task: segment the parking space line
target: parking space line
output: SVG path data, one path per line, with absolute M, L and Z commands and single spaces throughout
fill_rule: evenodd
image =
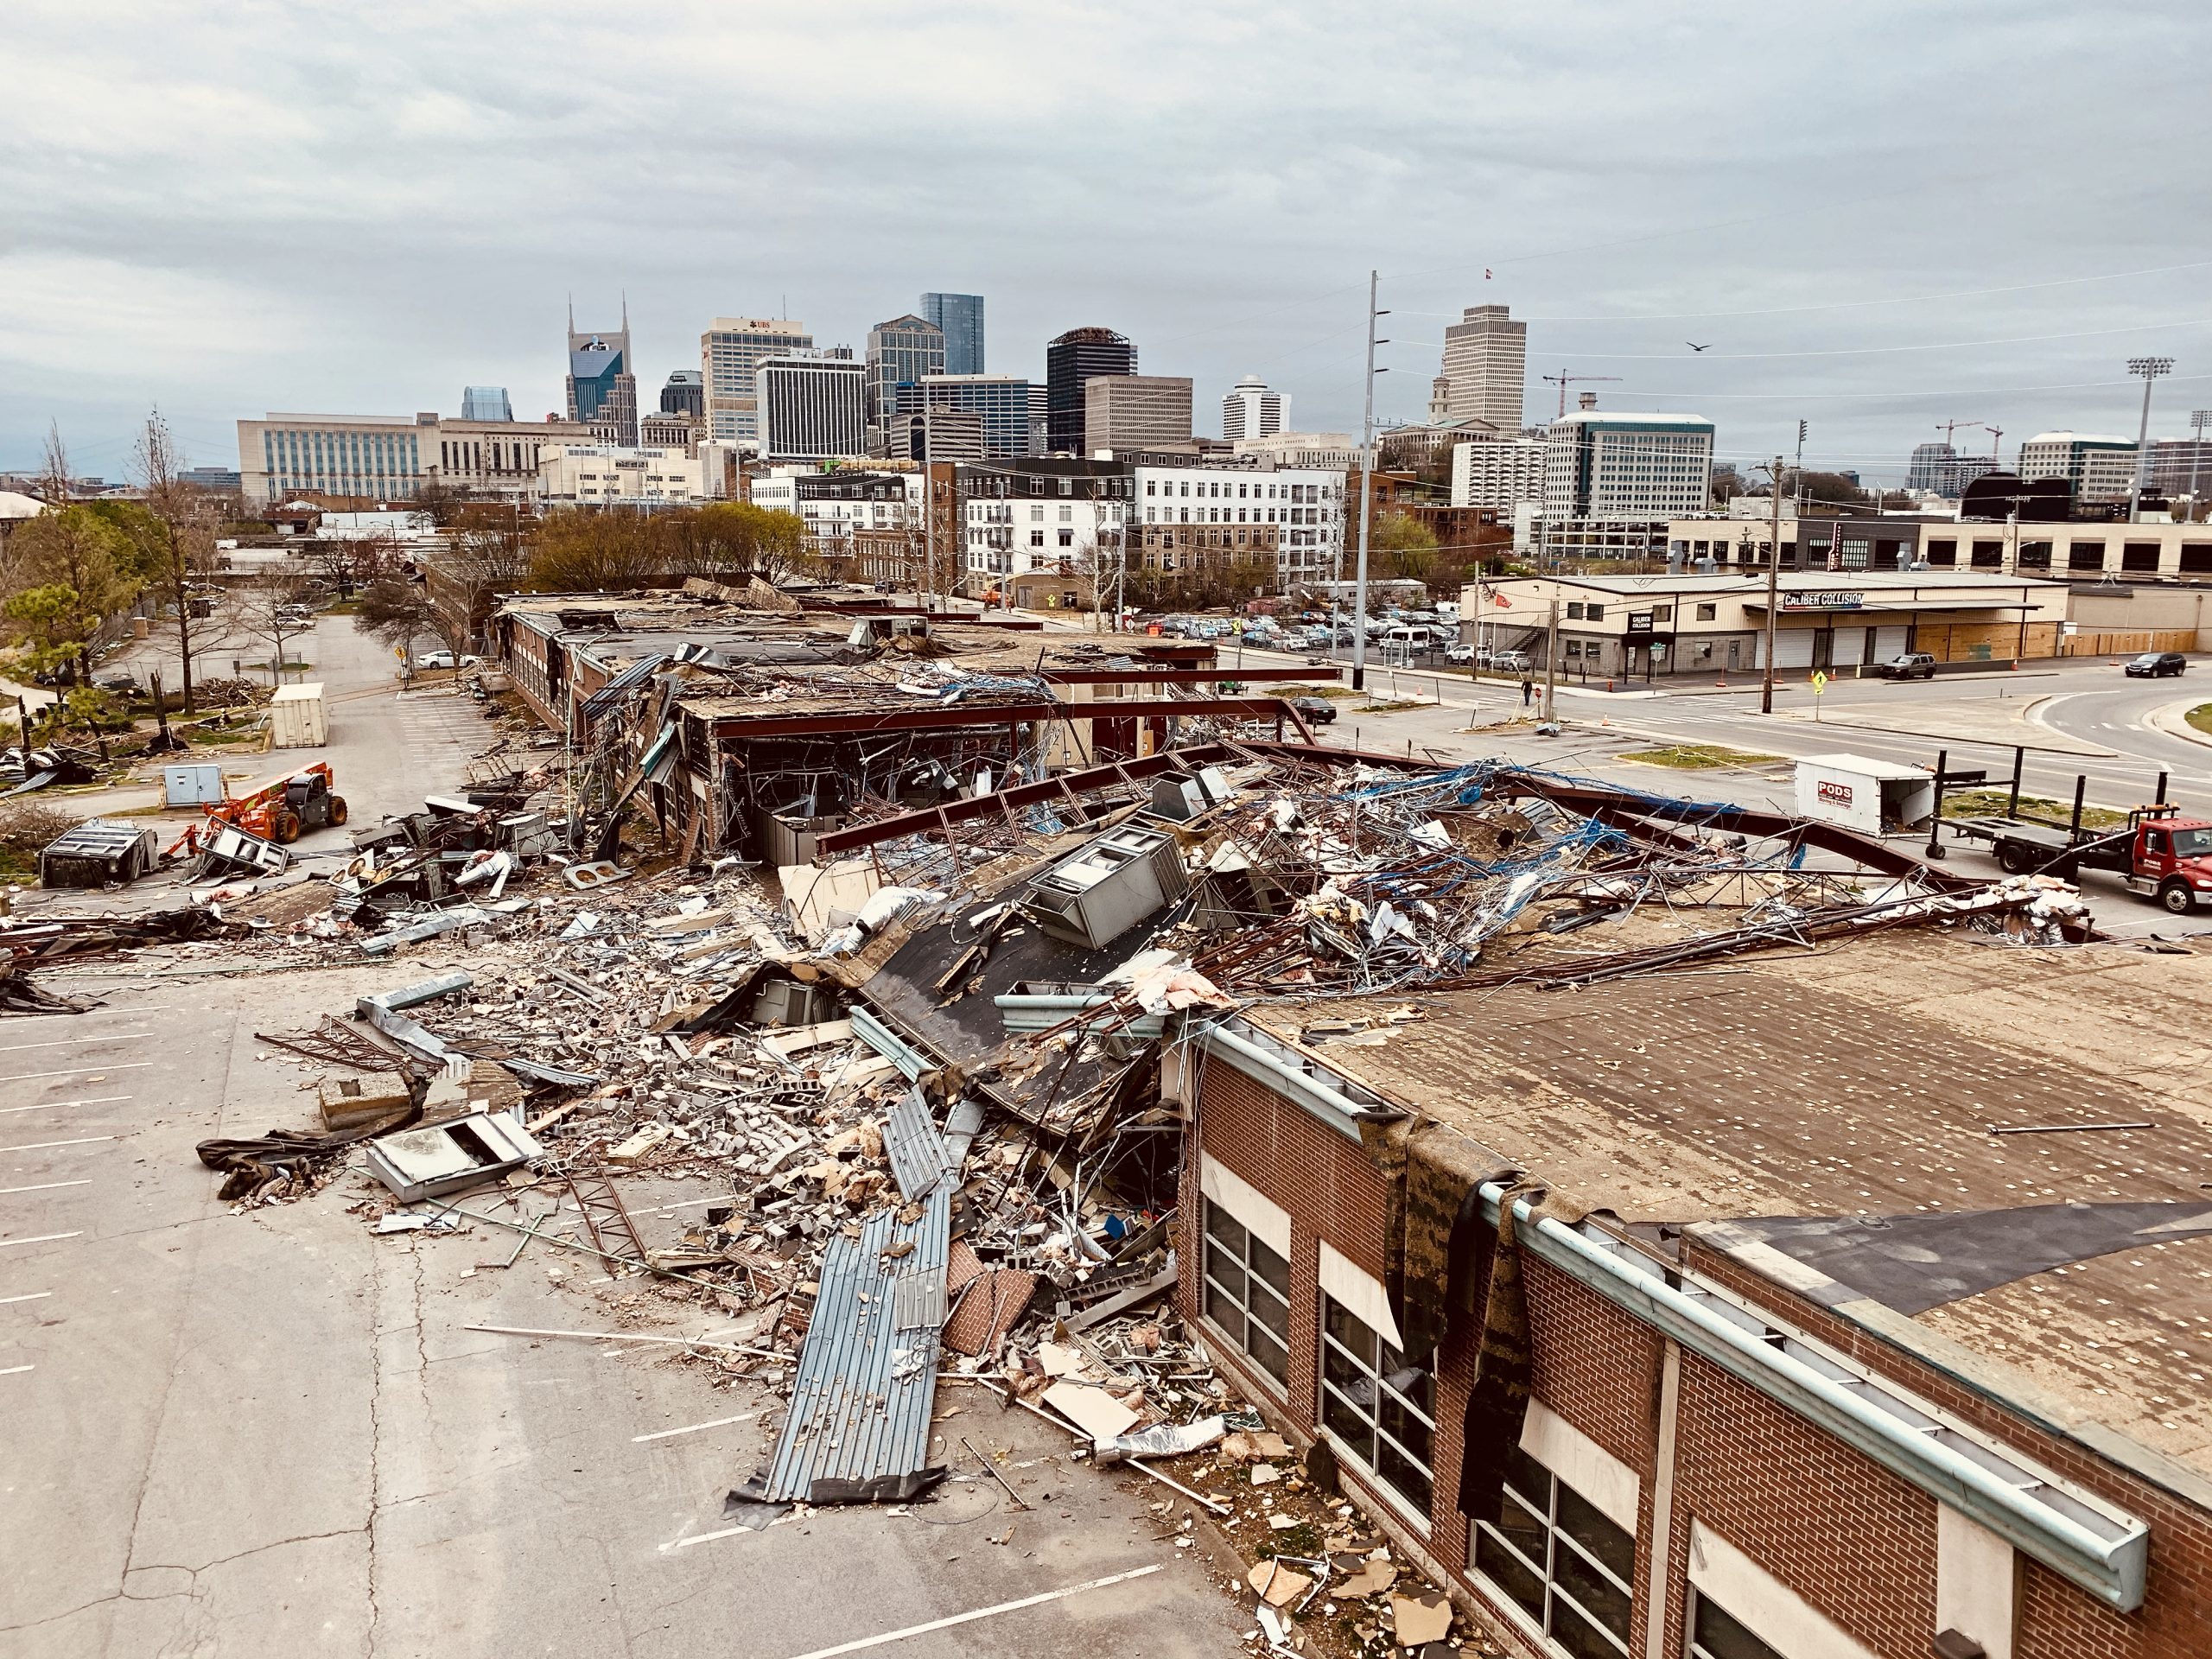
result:
M 54 1294 L 49 1291 L 31 1293 L 0 1298 L 0 1305 L 4 1305 L 48 1298 Z
M 6 1368 L 0 1368 L 0 1376 L 19 1374 L 35 1370 L 35 1365 L 25 1364 Z
M 918 1636 L 1029 1608 L 1141 1578 L 1163 1570 L 1160 1563 L 1153 1564 L 1007 1602 L 945 1617 L 925 1623 L 800 1654 L 796 1659 L 825 1659 L 897 1643 Z
M 19 1045 L 0 1046 L 0 1052 L 20 1052 L 27 1050 L 108 1041 L 126 1041 L 150 1036 L 150 1032 L 142 1031 L 134 1033 L 108 1033 Z
M 653 1441 L 724 1426 L 747 1423 L 753 1421 L 755 1414 L 747 1413 L 697 1424 L 677 1427 L 633 1436 L 633 1443 Z
M 0 1085 L 14 1082 L 92 1073 L 103 1074 L 115 1070 L 135 1069 L 150 1069 L 156 1062 L 137 1062 L 89 1065 L 36 1073 L 0 1076 Z
M 74 1021 L 103 1015 L 137 1018 L 152 1013 L 175 1011 L 181 1005 L 157 1005 L 150 1007 L 137 1008 L 90 1008 L 76 1013 L 55 1013 L 13 1016 L 15 1020 L 66 1019 Z
M 69 1232 L 13 1239 L 0 1238 L 0 1249 L 46 1242 L 54 1242 L 82 1236 L 82 1230 Z
M 88 1136 L 39 1143 L 27 1143 L 0 1147 L 0 1153 L 11 1153 L 116 1141 L 122 1137 L 115 1135 Z
M 0 1108 L 0 1115 L 4 1115 L 42 1109 L 55 1109 L 91 1104 L 122 1103 L 135 1098 L 130 1095 L 120 1095 L 112 1096 L 83 1097 L 79 1099 L 39 1103 L 20 1106 Z
M 91 1184 L 90 1178 L 39 1184 L 16 1187 L 0 1189 L 0 1195 L 5 1195 L 74 1186 Z

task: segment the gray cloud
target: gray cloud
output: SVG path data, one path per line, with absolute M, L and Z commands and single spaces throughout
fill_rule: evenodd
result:
M 91 470 L 119 471 L 131 424 L 158 401 L 203 461 L 229 458 L 233 419 L 270 408 L 454 410 L 463 383 L 506 383 L 520 414 L 558 404 L 563 306 L 600 323 L 627 292 L 645 380 L 692 364 L 709 316 L 789 309 L 826 342 L 853 342 L 931 287 L 988 295 L 992 367 L 1037 372 L 1050 334 L 1094 321 L 1132 334 L 1150 371 L 1193 374 L 1203 409 L 1249 369 L 1292 391 L 1299 424 L 1346 430 L 1358 419 L 1361 305 L 1368 266 L 1384 272 L 1384 410 L 1419 415 L 1446 321 L 1463 303 L 1504 299 L 1532 325 L 1530 414 L 1554 406 L 1537 372 L 1617 373 L 1607 404 L 1696 408 L 1718 420 L 1724 454 L 1765 454 L 1811 420 L 1815 459 L 1883 474 L 1948 417 L 2001 423 L 2011 439 L 2050 426 L 2133 429 L 2125 357 L 2158 350 L 2180 360 L 2160 397 L 2167 431 L 2212 396 L 2212 267 L 1946 300 L 1921 297 L 2212 260 L 2202 101 L 2191 84 L 2212 27 L 2192 5 L 1412 5 L 1361 14 L 1312 6 L 1036 5 L 609 8 L 572 3 L 185 8 L 18 0 L 9 29 L 10 107 L 0 152 L 0 465 L 29 462 L 51 416 Z

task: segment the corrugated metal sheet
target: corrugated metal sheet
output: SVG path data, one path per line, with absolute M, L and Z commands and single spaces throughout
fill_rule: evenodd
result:
M 617 674 L 586 699 L 581 711 L 587 720 L 595 719 L 617 702 L 631 689 L 646 680 L 669 659 L 665 653 L 658 653 L 641 658 Z
M 763 1497 L 772 1502 L 835 1503 L 901 1500 L 935 1484 L 944 1471 L 928 1467 L 931 1428 L 950 1242 L 951 1185 L 943 1182 L 911 1224 L 899 1221 L 905 1210 L 885 1210 L 863 1224 L 859 1239 L 835 1238 L 825 1251 L 817 1297 L 782 1433 L 766 1478 Z M 912 1252 L 887 1263 L 884 1254 L 904 1242 L 913 1244 Z
M 893 1105 L 889 1116 L 887 1147 L 895 1178 L 903 1195 L 913 1202 L 935 1191 L 950 1168 L 945 1145 L 934 1122 L 925 1097 L 918 1088 L 910 1088 Z

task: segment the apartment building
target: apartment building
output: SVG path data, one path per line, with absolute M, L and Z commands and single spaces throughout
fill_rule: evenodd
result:
M 1163 457 L 1135 457 L 1132 499 L 1137 543 L 1157 552 L 1179 546 L 1178 533 L 1192 527 L 1205 527 L 1227 539 L 1206 544 L 1272 553 L 1278 591 L 1335 575 L 1344 544 L 1345 474 L 1321 467 L 1266 467 L 1252 462 L 1178 464 Z
M 1133 469 L 1125 462 L 1053 456 L 957 467 L 955 482 L 957 521 L 963 539 L 963 566 L 969 594 L 1012 590 L 1017 604 L 1044 608 L 1079 607 L 1092 604 L 1094 575 L 1114 569 L 1125 550 L 1132 512 Z
M 810 550 L 828 557 L 851 553 L 856 539 L 919 531 L 922 524 L 923 474 L 918 470 L 887 472 L 842 467 L 828 471 L 810 467 L 774 467 L 750 480 L 750 499 L 757 505 L 791 512 L 804 522 Z
M 1488 507 L 1507 514 L 1525 503 L 1542 501 L 1544 492 L 1545 445 L 1540 441 L 1513 437 L 1456 443 L 1452 449 L 1451 500 L 1455 506 Z

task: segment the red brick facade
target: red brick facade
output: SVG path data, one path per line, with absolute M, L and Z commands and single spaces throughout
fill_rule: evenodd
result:
M 1684 1353 L 1680 1367 L 1661 1659 L 1683 1656 L 1692 1520 L 1726 1540 L 1879 1659 L 1926 1659 L 1936 1629 L 1937 1504 L 1929 1496 L 1697 1356 Z M 1713 1281 L 2144 1519 L 2153 1530 L 2149 1592 L 2139 1612 L 2120 1615 L 2022 1554 L 2016 1606 L 2015 1659 L 2204 1659 L 2212 1654 L 2212 1517 L 2206 1510 L 1952 1382 L 1926 1363 L 1694 1243 L 1690 1264 Z M 1290 1379 L 1287 1399 L 1200 1319 L 1203 1220 L 1198 1158 L 1185 1160 L 1180 1300 L 1217 1358 L 1301 1442 L 1316 1438 L 1319 1357 L 1317 1275 L 1322 1240 L 1377 1280 L 1385 1274 L 1386 1179 L 1359 1145 L 1295 1103 L 1220 1062 L 1204 1067 L 1193 1138 L 1198 1150 L 1266 1195 L 1291 1217 Z M 1645 1659 L 1664 1343 L 1651 1328 L 1544 1262 L 1526 1261 L 1535 1398 L 1637 1475 L 1641 1484 L 1630 1655 Z M 1487 1618 L 1491 1633 L 1520 1652 L 1543 1653 L 1467 1570 L 1466 1523 L 1455 1507 L 1462 1415 L 1472 1376 L 1475 1332 L 1457 1329 L 1439 1355 L 1433 1510 L 1423 1531 L 1404 1526 L 1402 1508 L 1347 1463 L 1344 1479 L 1371 1516 Z

